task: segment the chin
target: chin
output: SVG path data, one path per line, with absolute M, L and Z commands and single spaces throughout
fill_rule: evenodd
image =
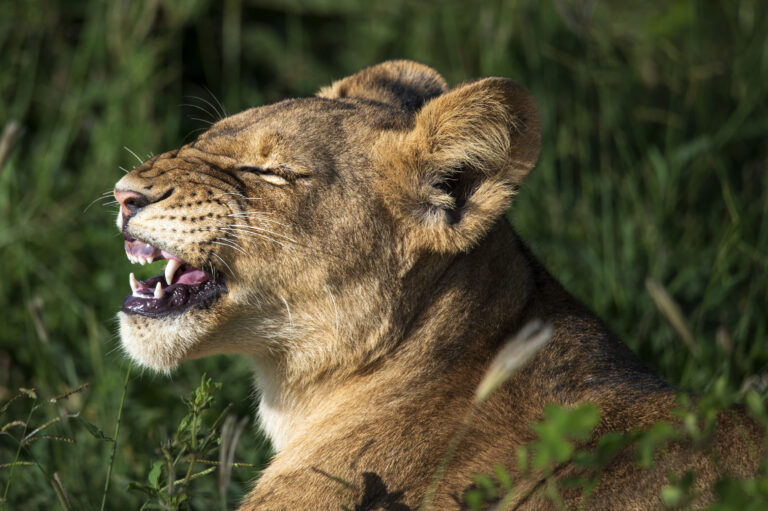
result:
M 182 362 L 190 358 L 194 358 L 207 336 L 200 324 L 206 321 L 194 321 L 190 316 L 203 315 L 192 311 L 182 314 L 160 318 L 155 318 L 124 312 L 118 314 L 120 326 L 120 335 L 124 351 L 136 362 L 142 366 L 158 371 L 167 373 L 173 370 Z

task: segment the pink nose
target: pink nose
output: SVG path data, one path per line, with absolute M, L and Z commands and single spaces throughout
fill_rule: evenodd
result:
M 129 190 L 121 190 L 115 189 L 114 194 L 115 198 L 121 206 L 122 213 L 127 218 L 135 215 L 138 211 L 149 203 L 147 197 L 137 192 Z

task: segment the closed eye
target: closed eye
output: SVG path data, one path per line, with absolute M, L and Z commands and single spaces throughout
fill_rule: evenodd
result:
M 254 166 L 239 166 L 238 170 L 245 173 L 254 175 L 271 184 L 276 185 L 283 185 L 288 184 L 288 180 L 284 177 L 273 170 L 269 168 Z
M 239 171 L 248 173 L 262 175 L 260 174 L 275 173 L 270 170 L 263 167 L 255 166 L 241 166 L 237 168 Z

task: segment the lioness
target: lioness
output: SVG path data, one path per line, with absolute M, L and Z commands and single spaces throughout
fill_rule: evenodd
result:
M 321 89 L 315 98 L 291 99 L 222 119 L 192 143 L 152 158 L 120 179 L 114 193 L 122 208 L 117 221 L 132 262 L 168 261 L 164 274 L 142 282 L 130 276 L 131 293 L 119 314 L 123 347 L 140 364 L 166 372 L 188 359 L 226 351 L 253 357 L 261 397 L 258 415 L 277 453 L 240 509 L 245 510 L 415 509 L 420 506 L 447 446 L 471 408 L 475 390 L 498 349 L 528 321 L 538 319 L 552 325 L 552 340 L 478 409 L 431 501 L 433 509 L 458 509 L 475 472 L 490 472 L 496 462 L 515 468 L 515 448 L 534 438 L 528 424 L 540 420 L 545 404 L 595 403 L 603 413 L 596 434 L 640 428 L 669 417 L 676 401 L 673 389 L 650 372 L 596 316 L 567 293 L 530 253 L 503 216 L 517 188 L 538 160 L 541 126 L 536 103 L 526 90 L 506 78 L 486 78 L 450 88 L 435 70 L 411 61 L 391 61 L 372 67 Z M 563 492 L 567 506 L 591 509 L 647 509 L 663 507 L 659 495 L 669 473 L 695 469 L 700 504 L 713 498 L 709 486 L 724 470 L 740 476 L 755 471 L 762 431 L 738 412 L 722 414 L 712 450 L 716 461 L 674 444 L 650 471 L 637 468 L 630 452 L 618 456 L 605 471 L 600 485 L 585 504 L 581 492 Z M 514 509 L 549 509 L 554 504 L 534 490 L 511 502 Z

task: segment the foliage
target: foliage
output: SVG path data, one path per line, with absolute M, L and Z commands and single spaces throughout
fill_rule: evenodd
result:
M 510 471 L 502 465 L 496 465 L 492 474 L 476 474 L 474 487 L 466 492 L 463 500 L 472 511 L 513 509 L 536 495 L 543 495 L 553 503 L 557 509 L 566 509 L 561 492 L 580 490 L 581 502 L 579 509 L 589 509 L 592 492 L 598 487 L 602 473 L 616 457 L 628 451 L 633 452 L 635 462 L 640 469 L 651 470 L 657 457 L 662 455 L 671 442 L 692 446 L 703 453 L 707 452 L 716 415 L 734 404 L 733 397 L 723 396 L 724 385 L 715 385 L 717 390 L 694 401 L 684 393 L 679 395 L 678 422 L 659 422 L 646 429 L 636 429 L 625 433 L 609 432 L 592 441 L 601 414 L 595 406 L 587 403 L 573 407 L 549 406 L 545 408 L 542 421 L 530 425 L 537 438 L 518 449 L 517 465 Z M 715 485 L 716 502 L 705 507 L 709 511 L 764 509 L 768 507 L 768 472 L 765 453 L 759 474 L 753 479 L 734 479 L 723 476 Z M 668 484 L 661 489 L 660 499 L 668 509 L 688 509 L 700 494 L 694 489 L 695 471 L 688 471 L 668 474 Z M 753 417 L 765 425 L 768 415 L 764 407 L 751 410 Z M 510 472 L 519 475 L 517 482 Z M 717 463 L 716 456 L 710 454 L 712 460 Z M 530 480 L 539 481 L 531 486 Z M 755 451 L 762 446 L 752 446 Z
M 0 483 L 10 508 L 47 509 L 60 499 L 51 478 L 58 472 L 73 509 L 98 509 L 110 453 L 116 449 L 106 509 L 137 509 L 144 500 L 143 493 L 123 491 L 131 480 L 146 481 L 170 428 L 186 415 L 180 401 L 207 371 L 223 383 L 216 399 L 233 403 L 230 413 L 238 418 L 252 415 L 249 361 L 223 355 L 185 364 L 170 377 L 134 373 L 122 407 L 125 370 L 113 319 L 127 291 L 128 266 L 114 224 L 114 209 L 98 200 L 136 160 L 126 147 L 143 158 L 187 142 L 215 117 L 216 97 L 229 113 L 293 95 L 311 95 L 320 85 L 387 58 L 413 57 L 437 68 L 453 84 L 472 77 L 496 75 L 514 78 L 534 92 L 542 111 L 544 134 L 540 163 L 518 193 L 509 216 L 525 240 L 564 286 L 595 310 L 651 366 L 673 384 L 709 397 L 720 384 L 727 399 L 743 400 L 753 411 L 765 406 L 768 355 L 768 175 L 766 171 L 768 123 L 768 8 L 762 0 L 669 0 L 598 2 L 591 0 L 386 1 L 316 0 L 214 0 L 122 2 L 0 1 L 0 259 L 0 402 L 8 402 L 19 388 L 35 387 L 38 396 L 56 396 L 89 381 L 91 386 L 54 406 L 22 396 L 5 409 L 2 425 L 19 419 L 26 425 L 0 436 L 0 464 L 37 460 L 44 471 L 29 465 L 0 470 Z M 59 420 L 50 434 L 76 441 L 39 440 L 15 457 L 23 430 L 62 417 L 62 408 L 102 431 L 112 432 L 122 409 L 120 435 L 116 444 L 99 437 L 77 419 Z M 725 502 L 757 506 L 765 494 L 764 478 L 751 481 L 724 481 L 717 487 Z M 240 437 L 238 459 L 262 467 L 271 453 L 263 438 L 254 428 Z M 226 501 L 237 502 L 257 470 L 234 470 Z M 213 476 L 195 479 L 196 498 L 218 495 Z M 670 503 L 686 491 L 682 479 L 666 492 Z M 663 444 L 668 432 L 659 428 L 647 445 Z M 705 437 L 706 427 L 683 417 Z M 157 475 L 159 486 L 170 473 L 163 467 Z M 160 272 L 152 265 L 140 277 Z
M 232 458 L 222 462 L 206 459 L 220 450 L 226 451 L 233 440 L 236 446 L 239 431 L 235 433 L 235 439 L 222 428 L 232 406 L 227 406 L 209 425 L 204 422 L 204 413 L 212 407 L 216 392 L 221 388 L 220 384 L 203 375 L 200 385 L 193 392 L 189 399 L 185 401 L 188 412 L 181 420 L 174 435 L 163 443 L 160 448 L 160 458 L 154 462 L 147 478 L 147 483 L 131 481 L 127 489 L 139 491 L 149 497 L 141 509 L 157 509 L 178 511 L 190 509 L 192 497 L 191 490 L 191 481 L 207 475 L 218 469 L 227 472 L 232 465 L 254 467 L 254 465 L 243 463 L 235 463 Z M 226 510 L 226 491 L 229 481 L 225 478 L 219 486 L 221 496 L 222 508 Z M 198 464 L 208 465 L 207 468 L 194 472 Z M 184 477 L 177 479 L 179 468 Z
M 1 502 L 5 502 L 17 467 L 36 467 L 55 492 L 61 506 L 68 511 L 72 508 L 60 473 L 49 467 L 42 465 L 35 456 L 31 448 L 33 444 L 39 441 L 50 441 L 74 444 L 76 440 L 65 434 L 50 434 L 59 425 L 65 425 L 71 419 L 79 423 L 86 431 L 99 440 L 114 442 L 112 438 L 107 437 L 98 427 L 79 417 L 79 412 L 69 413 L 66 408 L 57 408 L 58 404 L 70 397 L 87 389 L 88 384 L 83 384 L 78 387 L 41 402 L 35 389 L 22 388 L 0 407 L 0 435 L 10 439 L 17 446 L 11 462 L 0 464 L 0 469 L 6 469 L 8 473 Z M 44 405 L 49 405 L 57 409 L 59 415 L 36 426 L 33 422 L 33 415 Z M 28 411 L 24 420 L 14 420 L 5 414 L 13 403 L 20 400 L 26 402 Z

